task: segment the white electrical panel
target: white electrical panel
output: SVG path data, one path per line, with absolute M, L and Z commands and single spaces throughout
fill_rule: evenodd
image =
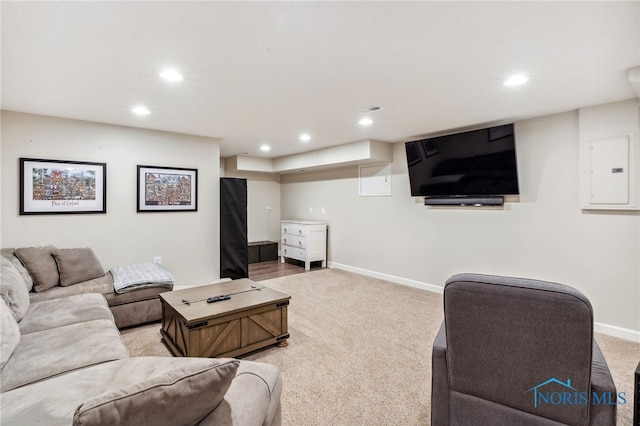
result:
M 581 199 L 582 209 L 620 210 L 629 209 L 637 209 L 638 176 L 637 171 L 638 162 L 637 158 L 638 154 L 635 135 L 628 134 L 614 136 L 589 138 L 582 141 L 581 152 L 581 184 L 582 188 Z
M 598 204 L 629 204 L 629 139 L 627 135 L 618 137 L 602 139 L 597 139 L 589 141 L 591 153 L 590 159 L 591 167 L 591 187 L 590 202 Z

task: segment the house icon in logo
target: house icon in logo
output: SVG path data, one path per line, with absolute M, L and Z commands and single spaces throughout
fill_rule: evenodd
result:
M 556 378 L 551 378 L 537 385 L 528 390 L 528 392 L 534 391 L 534 408 L 537 408 L 539 404 L 538 395 L 539 389 L 549 384 L 556 383 L 564 387 L 572 390 L 577 391 L 578 390 L 571 386 L 571 380 L 567 379 L 566 383 L 561 381 Z

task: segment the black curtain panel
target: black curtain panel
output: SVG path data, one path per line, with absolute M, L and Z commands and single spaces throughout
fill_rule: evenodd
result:
M 220 178 L 220 266 L 221 270 L 220 277 L 235 279 L 248 278 L 248 251 L 247 228 L 247 179 L 229 178 Z

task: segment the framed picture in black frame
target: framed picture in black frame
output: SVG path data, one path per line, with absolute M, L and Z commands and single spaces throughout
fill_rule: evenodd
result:
M 438 142 L 434 139 L 426 139 L 422 141 L 423 149 L 427 158 L 435 155 L 439 154 L 439 149 Z
M 407 158 L 408 165 L 411 166 L 416 164 L 422 161 L 422 158 L 418 146 L 418 142 L 406 142 L 405 147 Z
M 19 158 L 20 180 L 20 215 L 51 214 L 71 214 L 106 213 L 106 163 L 24 158 Z
M 137 170 L 137 212 L 174 212 L 197 211 L 197 169 L 138 165 Z

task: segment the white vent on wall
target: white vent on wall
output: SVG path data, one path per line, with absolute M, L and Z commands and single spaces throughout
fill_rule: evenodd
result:
M 369 107 L 359 111 L 361 113 L 365 114 L 377 111 L 381 109 L 381 107 L 375 106 L 371 106 Z

